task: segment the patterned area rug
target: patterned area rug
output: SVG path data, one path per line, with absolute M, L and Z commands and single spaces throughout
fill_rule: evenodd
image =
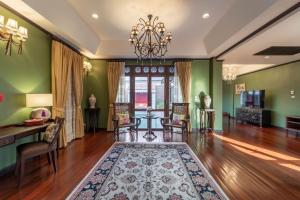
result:
M 166 199 L 170 200 L 191 199 L 228 199 L 227 197 L 210 175 L 199 160 L 190 149 L 186 143 L 166 143 L 162 144 L 146 143 L 115 143 L 99 161 L 90 172 L 73 191 L 67 199 L 111 199 L 120 200 L 131 199 L 136 200 L 141 199 L 145 200 L 149 199 Z

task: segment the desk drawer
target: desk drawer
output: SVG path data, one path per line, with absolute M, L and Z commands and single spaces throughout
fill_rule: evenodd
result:
M 0 147 L 10 144 L 14 143 L 15 141 L 15 137 L 14 136 L 10 136 L 8 137 L 2 138 L 0 141 Z

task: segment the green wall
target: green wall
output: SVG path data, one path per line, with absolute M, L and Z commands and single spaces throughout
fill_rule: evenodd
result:
M 210 74 L 209 64 L 209 60 L 195 60 L 193 61 L 192 62 L 192 68 L 191 89 L 191 94 L 190 98 L 191 104 L 190 103 L 191 112 L 191 116 L 192 128 L 198 128 L 200 127 L 200 123 L 199 110 L 196 109 L 194 99 L 195 101 L 195 96 L 199 96 L 200 92 L 204 92 L 204 93 L 209 95 Z
M 20 26 L 21 25 L 28 29 L 29 38 L 25 43 L 23 47 L 23 55 L 17 55 L 17 48 L 13 46 L 12 56 L 5 56 L 4 54 L 6 42 L 0 41 L 0 92 L 5 95 L 4 101 L 0 103 L 0 126 L 22 122 L 29 117 L 31 109 L 25 107 L 25 93 L 50 93 L 51 85 L 51 73 L 50 69 L 51 49 L 51 40 L 50 36 L 41 31 L 32 25 L 26 22 L 17 16 L 0 6 L 0 14 L 5 17 L 5 23 L 8 18 L 12 18 L 18 21 Z M 15 149 L 17 145 L 26 142 L 32 141 L 33 135 L 19 140 L 14 144 L 6 146 L 0 148 L 0 170 L 14 163 L 15 161 Z
M 300 61 L 293 63 L 256 72 L 240 76 L 237 78 L 236 83 L 246 83 L 246 90 L 259 89 L 264 89 L 266 93 L 265 103 L 265 107 L 272 111 L 272 125 L 280 127 L 285 127 L 285 116 L 290 115 L 300 115 L 300 103 L 299 99 L 300 85 Z M 230 86 L 224 84 L 224 111 L 228 110 L 232 110 L 232 96 L 232 87 L 230 90 Z M 235 95 L 235 107 L 239 107 L 240 103 L 239 95 Z M 291 98 L 290 93 L 291 90 L 295 90 L 296 98 Z
M 211 95 L 213 108 L 216 110 L 215 115 L 215 130 L 220 131 L 224 130 L 223 129 L 223 118 L 222 114 L 223 106 L 222 95 L 223 97 L 223 91 L 222 72 L 222 61 L 218 61 L 215 59 L 211 59 L 210 62 L 210 93 Z
M 87 108 L 89 104 L 88 100 L 89 96 L 93 93 L 95 95 L 96 99 L 96 106 L 101 108 L 100 121 L 100 125 L 99 123 L 100 128 L 106 128 L 107 124 L 108 112 L 108 90 L 107 69 L 107 62 L 104 60 L 90 60 L 91 63 L 93 67 L 92 71 L 87 75 L 85 76 L 84 83 L 83 108 Z

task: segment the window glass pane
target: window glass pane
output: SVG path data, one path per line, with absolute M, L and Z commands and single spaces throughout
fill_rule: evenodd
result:
M 141 71 L 141 67 L 135 67 L 135 71 L 136 73 L 140 73 Z
M 117 100 L 115 101 L 120 102 L 130 102 L 130 77 L 128 76 L 122 76 L 120 82 L 117 96 Z
M 151 71 L 152 73 L 156 73 L 157 71 L 157 67 L 151 67 Z
M 164 73 L 165 67 L 161 66 L 158 68 L 159 73 Z
M 161 129 L 162 127 L 161 123 L 160 122 L 160 118 L 163 118 L 164 116 L 164 111 L 152 111 L 151 113 L 158 117 L 157 119 L 153 119 L 151 123 L 152 127 L 152 128 L 157 129 L 155 128 Z
M 151 77 L 151 81 L 152 85 L 151 88 L 152 109 L 164 109 L 164 90 L 165 84 L 164 77 Z
M 143 109 L 147 108 L 148 104 L 148 78 L 146 77 L 135 77 L 135 108 L 138 109 Z
M 147 120 L 142 118 L 143 116 L 147 115 L 147 112 L 145 111 L 135 111 L 135 117 L 141 118 L 141 123 L 139 127 L 139 129 L 146 129 L 147 127 Z
M 169 71 L 170 73 L 174 73 L 175 70 L 174 67 L 169 67 Z
M 125 73 L 129 73 L 130 71 L 130 67 L 126 67 L 125 69 Z
M 144 67 L 143 68 L 144 73 L 149 73 L 149 67 L 146 66 Z

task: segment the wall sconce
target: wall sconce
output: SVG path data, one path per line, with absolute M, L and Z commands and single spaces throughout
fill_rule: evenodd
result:
M 4 25 L 4 16 L 1 16 L 0 14 L 0 40 L 5 41 L 7 42 L 6 46 L 5 55 L 10 55 L 11 57 L 11 53 L 12 45 L 16 45 L 18 48 L 18 54 L 22 54 L 22 46 L 24 42 L 28 39 L 28 31 L 25 27 L 21 26 L 18 26 L 18 22 L 16 20 L 9 18 L 7 21 L 6 25 Z
M 89 71 L 90 72 L 92 70 L 92 66 L 90 62 L 86 61 L 83 62 L 83 67 L 85 71 L 85 72 L 87 75 Z

